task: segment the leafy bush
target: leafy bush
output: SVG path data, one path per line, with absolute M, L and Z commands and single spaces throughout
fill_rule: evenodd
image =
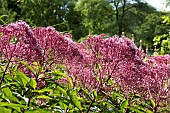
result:
M 116 112 L 125 113 L 129 112 L 133 113 L 136 112 L 140 113 L 145 112 L 149 113 L 164 112 L 168 112 L 170 108 L 169 107 L 170 85 L 169 81 L 170 75 L 170 55 L 152 57 L 148 58 L 135 46 L 134 42 L 124 36 L 121 37 L 115 36 L 107 38 L 104 34 L 96 36 L 89 36 L 84 42 L 80 43 L 72 41 L 70 34 L 61 34 L 52 27 L 31 29 L 24 21 L 18 21 L 18 22 L 10 24 L 6 26 L 0 26 L 0 49 L 1 53 L 0 84 L 0 108 L 1 112 L 10 113 L 24 112 L 28 113 L 41 112 L 63 112 L 76 113 L 84 112 L 88 113 L 93 112 L 104 112 L 109 113 Z
M 169 32 L 170 27 L 169 29 L 170 23 L 170 17 L 168 16 L 162 16 L 162 25 L 166 27 L 168 29 L 164 30 L 167 32 L 165 34 L 156 36 L 156 38 L 155 36 L 153 40 L 154 42 L 154 46 L 158 47 L 157 48 L 158 53 L 162 55 L 169 54 L 170 52 L 170 44 L 169 39 L 170 41 L 170 35 L 169 37 L 170 31 Z

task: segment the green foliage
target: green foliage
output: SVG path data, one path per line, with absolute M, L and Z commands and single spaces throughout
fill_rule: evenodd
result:
M 99 34 L 104 33 L 108 35 L 112 35 L 116 34 L 121 35 L 122 31 L 126 33 L 126 36 L 130 37 L 132 33 L 135 34 L 137 45 L 140 39 L 142 39 L 144 43 L 144 47 L 148 42 L 151 49 L 154 42 L 152 42 L 153 38 L 157 35 L 165 34 L 166 28 L 161 24 L 161 20 L 159 17 L 165 14 L 158 11 L 154 8 L 141 0 L 113 0 L 115 1 L 109 0 L 72 0 L 3 0 L 0 3 L 0 24 L 5 25 L 6 23 L 13 22 L 18 20 L 22 20 L 26 21 L 30 25 L 34 27 L 49 26 L 53 26 L 59 31 L 70 33 L 73 35 L 73 39 L 78 40 L 83 37 L 85 37 L 89 34 Z
M 5 73 L 4 79 L 0 87 L 0 112 L 5 113 L 16 113 L 20 112 L 29 113 L 46 113 L 56 112 L 60 113 L 64 112 L 75 113 L 81 113 L 85 112 L 90 113 L 96 112 L 97 113 L 101 112 L 108 113 L 114 113 L 112 112 L 121 113 L 129 112 L 136 113 L 144 113 L 142 112 L 151 113 L 158 113 L 154 111 L 158 104 L 157 104 L 155 100 L 151 99 L 147 100 L 144 99 L 138 95 L 134 94 L 130 94 L 128 95 L 123 92 L 119 87 L 114 87 L 117 89 L 114 89 L 110 92 L 105 91 L 100 88 L 96 90 L 90 91 L 86 89 L 79 87 L 75 87 L 73 82 L 61 68 L 62 66 L 57 65 L 54 70 L 52 68 L 51 71 L 45 72 L 43 77 L 47 84 L 43 87 L 38 87 L 38 81 L 34 78 L 29 77 L 24 73 L 18 69 L 18 65 L 13 65 L 10 63 L 9 67 L 4 67 L 5 69 L 0 70 L 1 74 Z M 41 72 L 43 68 L 35 62 L 34 61 L 34 65 L 30 65 L 23 61 L 19 61 L 28 69 L 38 76 L 38 78 L 42 78 Z M 63 83 L 55 81 L 57 80 L 61 80 L 68 77 L 68 83 Z M 114 83 L 113 80 L 109 80 L 105 85 L 109 85 Z M 169 110 L 166 108 L 162 108 L 159 110 L 163 112 Z
M 83 18 L 83 25 L 88 29 L 90 34 L 98 34 L 103 32 L 107 34 L 107 33 L 111 33 L 113 31 L 109 28 L 113 28 L 114 22 L 113 14 L 113 10 L 111 5 L 108 0 L 82 0 L 78 2 L 77 1 L 76 8 L 74 8 L 78 11 L 80 11 Z
M 152 40 L 154 36 L 162 34 L 166 32 L 165 28 L 162 24 L 161 26 L 161 19 L 159 15 L 155 13 L 147 15 L 145 19 L 144 18 L 144 22 L 139 29 L 141 30 L 137 32 L 140 33 L 139 39 L 143 39 L 143 41 L 145 45 L 149 42 L 149 47 L 152 47 L 153 43 L 149 40 Z
M 16 13 L 17 12 L 14 12 L 10 9 L 8 8 L 8 4 L 6 0 L 0 0 L 0 24 L 2 25 L 6 25 L 6 23 L 9 23 L 15 21 Z
M 68 22 L 64 21 L 67 10 L 67 9 L 66 5 L 68 1 L 66 0 L 62 1 L 46 0 L 20 0 L 20 8 L 22 9 L 21 12 L 22 17 L 20 18 L 28 22 L 30 25 L 35 26 L 51 26 L 56 25 L 59 31 L 60 30 L 64 31 L 67 30 L 67 23 Z
M 156 46 L 159 53 L 159 54 L 163 55 L 166 54 L 170 54 L 170 34 L 169 36 L 170 32 L 169 30 L 170 28 L 170 17 L 168 16 L 162 16 L 162 25 L 166 27 L 165 32 L 160 35 L 156 35 L 158 36 L 154 37 L 153 42 L 154 40 L 154 46 Z

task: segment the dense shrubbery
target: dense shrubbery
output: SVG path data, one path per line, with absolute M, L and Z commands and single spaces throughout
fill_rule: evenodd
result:
M 77 112 L 84 112 L 88 113 L 93 112 L 99 112 L 110 113 L 114 112 L 127 113 L 131 112 L 132 113 L 136 112 L 140 113 L 145 112 L 149 113 L 166 112 L 170 111 L 169 105 L 170 87 L 170 55 L 149 57 L 143 53 L 135 46 L 134 42 L 124 36 L 120 37 L 116 36 L 111 37 L 107 37 L 103 34 L 96 36 L 89 36 L 84 42 L 80 43 L 72 41 L 70 34 L 61 34 L 52 27 L 31 29 L 24 21 L 18 21 L 18 22 L 10 24 L 6 26 L 0 26 L 0 42 L 1 60 L 0 77 L 1 75 L 0 84 L 0 111 L 6 113 L 15 112 L 13 113 L 22 112 L 30 113 L 35 112 L 70 112 L 68 113 Z
M 154 40 L 154 44 L 157 48 L 157 52 L 162 55 L 167 54 L 169 54 L 170 52 L 170 41 L 169 43 L 170 37 L 170 33 L 169 29 L 170 25 L 170 17 L 168 16 L 162 16 L 162 20 L 163 18 L 162 23 L 163 25 L 168 28 L 166 33 L 165 33 L 162 35 L 156 35 L 158 36 L 154 37 L 153 42 Z

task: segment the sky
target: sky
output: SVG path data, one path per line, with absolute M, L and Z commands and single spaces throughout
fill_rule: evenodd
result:
M 146 0 L 146 2 L 147 2 L 158 10 L 161 11 L 170 11 L 170 7 L 166 8 L 165 5 L 166 7 L 165 0 Z

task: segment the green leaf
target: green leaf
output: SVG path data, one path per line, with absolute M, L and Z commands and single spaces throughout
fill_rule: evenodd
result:
M 33 90 L 33 92 L 43 93 L 46 92 L 52 92 L 54 90 L 47 88 L 43 88 L 45 89 L 37 90 Z
M 144 113 L 138 109 L 139 108 L 133 107 L 128 107 L 131 111 L 135 111 L 135 113 Z
M 11 77 L 11 74 L 7 73 L 4 78 L 5 81 L 9 81 L 10 82 L 14 80 L 15 79 L 12 75 Z
M 71 78 L 69 77 L 68 76 L 68 80 L 71 87 L 73 87 L 73 83 Z
M 15 109 L 17 113 L 20 112 L 21 113 L 21 111 L 20 107 L 10 107 L 14 109 Z
M 95 99 L 98 99 L 97 94 L 96 90 L 95 92 L 94 90 L 94 95 Z
M 37 77 L 39 78 L 43 78 L 47 75 L 45 74 L 41 74 Z
M 116 99 L 115 98 L 117 97 L 121 99 L 121 100 L 125 100 L 125 98 L 120 94 L 115 92 L 112 94 L 112 98 Z
M 153 108 L 157 107 L 156 106 L 156 105 L 153 99 L 150 99 L 150 103 L 151 102 Z
M 123 110 L 123 113 L 128 106 L 128 100 L 124 100 L 121 104 L 120 107 L 122 112 Z
M 102 103 L 108 105 L 108 107 L 110 107 L 115 108 L 114 104 L 106 101 L 105 101 Z
M 16 86 L 17 82 L 10 82 L 12 83 L 7 83 L 2 85 L 1 88 L 2 88 L 13 85 L 15 84 Z
M 17 44 L 17 37 L 15 36 L 13 36 L 10 41 L 10 43 L 15 44 Z
M 5 107 L 5 106 L 14 108 L 18 107 L 22 108 L 26 108 L 28 107 L 23 105 L 17 104 L 6 102 L 0 102 L 0 107 Z
M 40 69 L 40 68 L 37 62 L 33 62 L 35 70 L 36 70 L 36 74 L 38 74 Z
M 28 64 L 27 62 L 23 61 L 18 61 L 21 63 L 25 66 L 34 74 L 36 74 L 33 68 L 29 65 Z
M 160 112 L 165 113 L 169 113 L 170 111 L 170 106 L 168 107 L 161 107 L 159 110 Z
M 17 82 L 19 82 L 21 86 L 25 87 L 29 80 L 27 76 L 22 72 L 18 70 L 16 72 L 17 79 L 15 79 L 19 81 Z
M 5 17 L 7 17 L 7 15 L 2 15 L 1 17 L 0 15 L 0 20 L 5 26 L 7 23 L 5 21 L 4 22 L 2 18 Z
M 147 110 L 146 113 L 154 113 L 150 110 Z
M 11 113 L 11 110 L 4 107 L 0 107 L 0 113 Z
M 33 79 L 35 78 L 31 78 L 29 82 L 29 84 L 34 90 L 36 88 L 37 84 L 35 80 Z
M 17 110 L 13 110 L 12 113 L 22 113 L 20 112 L 22 111 L 18 112 Z
M 72 101 L 76 107 L 80 109 L 81 111 L 82 109 L 80 99 L 78 97 L 76 93 L 77 92 L 73 90 L 69 90 L 68 93 L 69 96 Z
M 3 98 L 12 100 L 19 103 L 18 99 L 13 95 L 12 96 L 12 91 L 7 87 L 6 87 L 2 89 L 2 92 L 4 97 Z
M 58 85 L 57 88 L 59 90 L 64 94 L 67 95 L 66 90 L 62 88 L 62 87 Z
M 4 72 L 2 71 L 0 71 L 0 77 L 3 76 Z
M 60 70 L 55 70 L 55 74 L 59 75 L 63 77 L 67 76 Z
M 1 73 L 4 73 L 4 71 L 6 67 L 7 66 L 5 66 L 1 64 L 0 67 Z M 5 60 L 4 59 L 4 61 L 5 61 Z M 2 62 L 2 61 L 1 60 L 1 62 Z
M 54 99 L 48 96 L 42 95 L 41 95 L 36 97 L 36 98 L 49 99 Z
M 91 96 L 88 90 L 87 89 L 83 89 L 82 87 L 82 89 L 86 95 L 90 98 L 91 98 Z
M 2 89 L 2 92 L 8 97 L 12 97 L 12 93 L 10 89 L 7 87 L 6 87 Z
M 17 70 L 18 69 L 18 65 L 14 65 L 11 70 L 11 72 L 13 72 Z
M 60 100 L 59 103 L 60 107 L 64 109 L 65 111 L 68 107 L 68 106 L 65 101 L 66 100 Z
M 34 110 L 27 110 L 23 113 L 52 113 L 50 111 L 42 109 L 38 109 Z

